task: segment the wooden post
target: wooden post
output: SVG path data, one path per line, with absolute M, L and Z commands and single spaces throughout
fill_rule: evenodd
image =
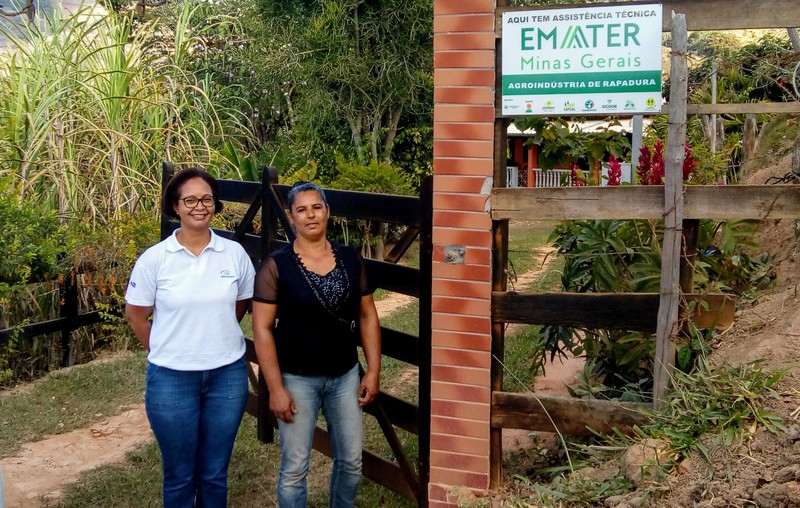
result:
M 72 331 L 76 329 L 76 324 L 78 313 L 78 295 L 77 274 L 75 268 L 64 274 L 60 289 L 60 317 L 65 319 L 61 331 L 62 360 L 61 367 L 69 367 L 74 365 L 74 350 L 72 346 L 71 335 Z
M 654 363 L 654 404 L 656 409 L 661 407 L 667 394 L 671 371 L 674 365 L 676 349 L 674 340 L 678 330 L 680 297 L 679 277 L 680 273 L 681 235 L 680 228 L 683 216 L 682 172 L 686 131 L 686 116 L 688 71 L 686 59 L 688 40 L 685 15 L 672 13 L 672 31 L 670 111 L 668 126 L 668 142 L 666 152 L 665 185 L 664 190 L 665 230 L 663 244 L 659 310 L 658 314 L 656 355 Z
M 277 168 L 270 166 L 264 168 L 262 172 L 262 188 L 261 197 L 262 201 L 261 212 L 261 245 L 260 260 L 265 259 L 273 247 L 273 242 L 277 234 L 277 224 L 276 213 L 272 208 L 272 202 L 273 190 L 271 186 L 278 183 Z M 269 392 L 264 375 L 259 370 L 257 389 L 257 405 L 256 409 L 257 425 L 257 439 L 264 443 L 274 443 L 274 429 L 277 424 L 274 416 L 269 409 Z
M 418 343 L 419 372 L 418 387 L 418 405 L 420 417 L 418 424 L 418 463 L 419 489 L 417 495 L 418 507 L 428 508 L 428 485 L 430 477 L 431 423 L 431 373 L 432 295 L 433 245 L 432 239 L 433 219 L 433 176 L 428 176 L 422 182 L 420 190 L 420 214 L 419 218 L 420 254 L 419 322 Z
M 493 250 L 494 254 L 492 261 L 492 291 L 506 291 L 507 284 L 508 220 L 492 221 Z M 491 351 L 492 355 L 490 384 L 492 392 L 503 391 L 504 335 L 504 323 L 492 323 L 491 336 L 492 334 Z M 499 488 L 502 484 L 502 428 L 490 428 L 490 458 L 489 485 L 491 489 Z M 495 123 L 495 147 L 503 146 L 507 124 L 504 119 L 497 119 Z M 494 187 L 505 187 L 504 174 L 496 167 L 494 177 Z M 498 166 L 499 154 L 495 154 L 495 165 Z M 529 165 L 529 176 L 533 173 Z

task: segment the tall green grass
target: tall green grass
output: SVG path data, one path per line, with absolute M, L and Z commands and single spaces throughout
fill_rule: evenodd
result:
M 198 6 L 186 0 L 179 9 L 179 36 L 164 35 L 165 28 L 154 23 L 135 25 L 132 15 L 98 12 L 85 8 L 72 15 L 60 15 L 60 9 L 40 27 L 32 23 L 19 33 L 4 32 L 12 46 L 0 61 L 0 160 L 0 176 L 11 180 L 18 197 L 41 200 L 66 217 L 76 217 L 94 222 L 143 208 L 154 209 L 158 199 L 161 161 L 200 163 L 223 175 L 237 172 L 219 153 L 225 142 L 246 143 L 253 138 L 247 126 L 234 111 L 225 111 L 212 103 L 210 85 L 186 70 L 186 47 L 202 48 L 201 29 L 188 23 Z M 218 21 L 210 17 L 204 29 L 212 29 Z M 195 50 L 192 58 L 202 59 L 202 50 Z

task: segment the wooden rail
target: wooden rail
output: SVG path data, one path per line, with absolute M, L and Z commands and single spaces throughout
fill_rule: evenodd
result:
M 605 186 L 599 187 L 519 188 L 495 188 L 491 190 L 492 220 L 516 219 L 527 220 L 533 217 L 543 220 L 610 219 L 664 219 L 664 186 Z M 689 219 L 719 218 L 730 219 L 775 219 L 800 217 L 800 185 L 753 185 L 699 186 L 683 186 L 683 217 Z
M 651 408 L 651 404 L 613 402 L 600 400 L 539 396 L 534 393 L 518 393 L 495 391 L 492 394 L 492 407 L 491 426 L 499 428 L 512 428 L 550 432 L 558 432 L 569 435 L 592 435 L 592 431 L 609 434 L 616 430 L 623 431 L 629 430 L 635 425 L 639 425 L 648 420 L 644 410 Z
M 652 333 L 656 331 L 660 294 L 656 293 L 546 293 L 526 294 L 499 291 L 492 293 L 492 322 L 502 322 L 569 326 L 580 328 L 632 330 Z M 686 317 L 700 328 L 727 328 L 733 323 L 735 312 L 735 300 L 733 296 L 721 294 L 693 295 L 685 295 L 687 302 L 704 302 L 704 305 L 692 305 L 692 314 Z

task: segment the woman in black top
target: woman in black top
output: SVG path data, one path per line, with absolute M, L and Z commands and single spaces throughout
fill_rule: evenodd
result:
M 272 253 L 262 264 L 256 277 L 252 311 L 254 340 L 260 368 L 264 374 L 270 393 L 270 409 L 278 419 L 282 459 L 278 482 L 278 503 L 281 508 L 305 507 L 307 496 L 306 479 L 317 415 L 321 407 L 326 420 L 334 460 L 330 489 L 330 507 L 350 507 L 354 505 L 361 474 L 362 433 L 361 407 L 371 402 L 379 392 L 379 376 L 381 363 L 379 322 L 371 290 L 367 284 L 363 262 L 353 249 L 328 241 L 326 235 L 330 211 L 323 190 L 313 183 L 305 182 L 291 188 L 288 196 L 289 214 L 297 235 L 294 242 Z M 366 373 L 360 378 L 356 346 L 361 343 L 367 363 Z

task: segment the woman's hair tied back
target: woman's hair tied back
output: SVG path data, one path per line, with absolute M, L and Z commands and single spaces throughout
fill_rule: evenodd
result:
M 290 210 L 291 210 L 297 195 L 304 192 L 314 191 L 318 193 L 326 207 L 329 206 L 324 190 L 318 185 L 309 181 L 298 181 L 293 184 L 287 196 L 287 203 Z

